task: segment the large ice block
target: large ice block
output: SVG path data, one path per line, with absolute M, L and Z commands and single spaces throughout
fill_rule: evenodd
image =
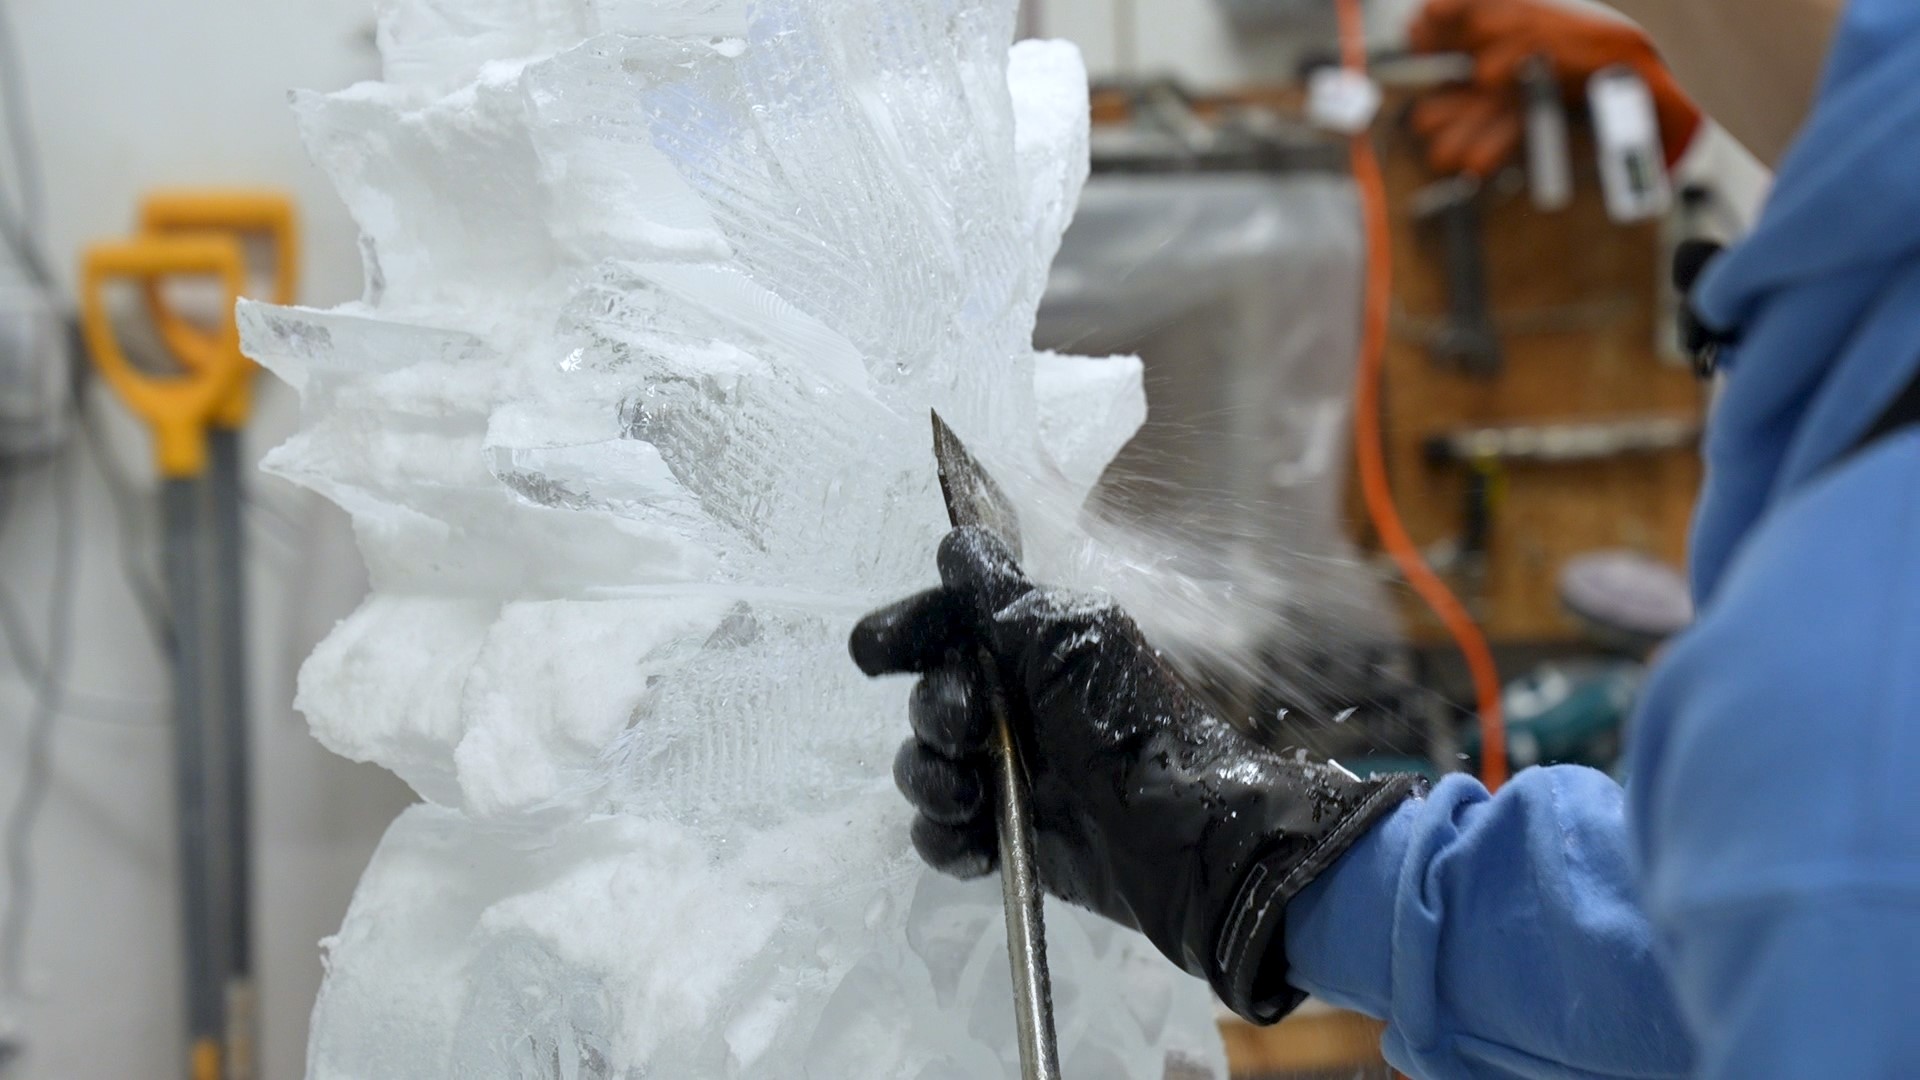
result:
M 1011 0 L 385 0 L 380 28 L 386 81 L 295 98 L 306 141 L 361 226 L 367 294 L 332 312 L 247 304 L 241 314 L 246 349 L 303 393 L 304 425 L 268 464 L 351 511 L 375 591 L 306 662 L 297 701 L 329 748 L 399 773 L 425 800 L 394 823 L 332 940 L 308 1055 L 313 1080 L 986 1077 L 1018 1071 L 997 885 L 937 879 L 913 859 L 888 773 L 906 687 L 862 679 L 843 653 L 846 630 L 866 607 L 928 583 L 943 522 L 926 413 L 937 406 L 1032 512 L 1034 570 L 1087 573 L 1077 503 L 1144 415 L 1137 362 L 1033 355 L 1034 310 L 1086 173 L 1086 77 L 1070 45 L 1010 42 Z M 1062 1054 L 1069 1076 L 1161 1080 L 1172 1061 L 1222 1071 L 1207 995 L 1136 936 L 1057 904 L 1050 911 Z

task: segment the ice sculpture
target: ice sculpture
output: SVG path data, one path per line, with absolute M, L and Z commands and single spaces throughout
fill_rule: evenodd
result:
M 245 305 L 247 351 L 302 391 L 304 427 L 268 464 L 350 510 L 375 589 L 302 669 L 298 702 L 324 744 L 402 775 L 425 799 L 392 825 L 327 953 L 308 1057 L 312 1079 L 989 1078 L 1016 1069 L 997 885 L 937 879 L 916 864 L 887 774 L 905 686 L 864 681 L 844 656 L 844 632 L 867 605 L 926 584 L 944 520 L 930 455 L 927 408 L 934 405 L 1033 506 L 1072 507 L 1143 416 L 1137 363 L 1033 355 L 1030 332 L 1047 268 L 1086 172 L 1086 77 L 1070 45 L 1010 41 L 1013 0 L 389 0 L 380 25 L 386 81 L 295 99 L 306 140 L 363 229 L 366 298 L 329 311 Z M 1134 936 L 1057 905 L 1049 910 L 1064 1068 L 1074 1078 L 1220 1074 L 1208 996 Z M 1071 513 L 1036 513 L 1028 530 L 1037 570 L 1078 565 Z

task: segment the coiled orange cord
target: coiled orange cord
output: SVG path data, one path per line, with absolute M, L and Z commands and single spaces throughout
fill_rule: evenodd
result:
M 1434 613 L 1459 648 L 1473 680 L 1482 740 L 1481 779 L 1490 790 L 1499 787 L 1508 776 L 1500 679 L 1487 638 L 1464 605 L 1427 563 L 1406 529 L 1394 503 L 1386 465 L 1381 402 L 1392 268 L 1386 188 L 1369 132 L 1362 130 L 1350 137 L 1351 169 L 1359 196 L 1365 235 L 1365 282 L 1362 329 L 1355 403 L 1356 462 L 1367 514 L 1384 547 L 1412 589 Z M 1342 56 L 1347 70 L 1365 74 L 1366 48 L 1360 0 L 1337 0 Z

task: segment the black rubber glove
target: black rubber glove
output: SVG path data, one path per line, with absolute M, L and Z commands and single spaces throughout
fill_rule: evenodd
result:
M 895 758 L 895 780 L 918 811 L 911 835 L 918 851 L 935 869 L 964 878 L 991 872 L 998 856 L 991 800 L 990 719 L 977 660 L 982 644 L 994 660 L 1030 780 L 1039 875 L 1049 892 L 1141 932 L 1184 970 L 1208 980 L 1227 1006 L 1252 1022 L 1272 1023 L 1304 997 L 1285 983 L 1284 906 L 1385 813 L 1417 790 L 1418 779 L 1403 775 L 1361 780 L 1336 765 L 1300 752 L 1277 753 L 1256 743 L 1210 712 L 1170 669 L 1119 607 L 1086 595 L 1034 586 L 990 533 L 965 527 L 948 534 L 937 557 L 943 586 L 871 613 L 851 633 L 850 652 L 866 674 L 918 672 L 908 709 L 913 734 Z

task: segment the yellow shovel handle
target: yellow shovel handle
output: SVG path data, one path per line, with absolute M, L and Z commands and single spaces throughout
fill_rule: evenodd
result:
M 94 245 L 84 255 L 80 287 L 82 332 L 95 368 L 134 414 L 154 429 L 157 468 L 164 478 L 184 478 L 198 475 L 206 465 L 206 428 L 243 378 L 246 361 L 240 352 L 234 305 L 245 286 L 245 267 L 240 245 L 230 236 L 201 233 L 175 236 L 144 236 Z M 219 279 L 225 291 L 220 328 L 211 336 L 194 331 L 211 346 L 195 352 L 190 365 L 183 354 L 180 374 L 164 375 L 137 370 L 120 347 L 104 297 L 108 283 L 121 279 L 145 286 L 173 276 L 210 276 Z
M 291 197 L 277 191 L 240 189 L 176 189 L 151 192 L 141 203 L 140 230 L 150 236 L 201 233 L 227 234 L 237 239 L 262 235 L 271 241 L 275 259 L 269 296 L 276 304 L 291 304 L 297 294 L 300 247 L 298 219 Z M 170 309 L 156 280 L 143 283 L 147 309 L 163 341 L 185 367 L 194 368 L 219 361 L 210 359 L 209 353 L 220 345 L 215 337 Z M 222 428 L 236 429 L 244 424 L 250 407 L 251 363 L 243 359 L 243 376 L 213 419 Z

